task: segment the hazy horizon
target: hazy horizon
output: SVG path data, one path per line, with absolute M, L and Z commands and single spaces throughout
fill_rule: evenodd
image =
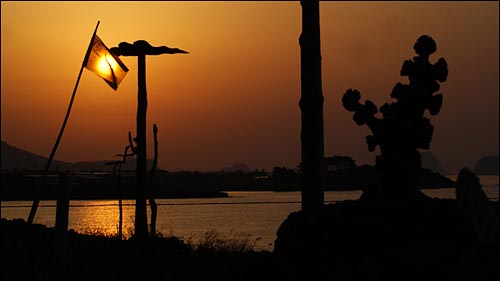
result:
M 242 162 L 236 162 L 232 164 L 222 167 L 216 167 L 209 169 L 202 170 L 192 169 L 169 169 L 167 171 L 176 172 L 184 171 L 203 172 L 216 172 L 225 170 L 229 169 L 231 170 L 235 170 L 239 169 L 252 171 L 259 170 L 264 170 L 271 173 L 274 167 L 267 169 L 256 167 L 249 167 L 246 163 Z M 456 175 L 455 171 L 448 171 L 442 164 L 440 160 L 436 158 L 434 159 L 432 158 L 436 156 L 431 152 L 427 150 L 420 150 L 421 153 L 432 153 L 426 157 L 422 154 L 422 167 L 426 168 L 445 175 Z M 110 159 L 103 159 L 75 161 L 61 161 L 68 164 L 81 164 L 105 162 L 109 161 L 118 160 L 109 158 Z M 135 165 L 135 158 L 131 159 L 128 159 L 126 166 L 130 167 L 130 164 Z M 31 153 L 33 153 L 25 149 L 18 147 L 2 140 L 2 141 L 9 145 L 25 151 Z M 353 159 L 358 167 L 368 163 L 360 163 Z M 153 160 L 152 158 L 147 158 L 148 165 L 151 165 Z M 297 166 L 286 166 L 286 168 L 293 169 L 297 169 Z M 42 155 L 34 154 L 42 157 L 48 158 L 48 155 Z M 102 169 L 104 170 L 113 168 L 109 167 L 107 168 L 103 166 Z M 167 170 L 163 167 L 159 166 L 158 169 Z M 36 163 L 41 165 L 45 165 L 47 163 Z M 474 164 L 468 168 L 474 169 Z M 441 168 L 445 172 L 443 173 L 440 172 Z M 499 156 L 497 155 L 485 155 L 488 156 Z M 55 159 L 57 162 L 62 160 Z M 54 169 L 55 164 L 51 165 Z
M 11 145 L 47 157 L 58 134 L 84 54 L 97 21 L 101 22 L 97 33 L 108 47 L 143 39 L 156 46 L 165 45 L 190 51 L 188 55 L 149 56 L 147 60 L 148 114 L 147 118 L 148 158 L 153 158 L 152 126 L 155 122 L 159 128 L 159 165 L 162 169 L 211 171 L 242 162 L 252 169 L 271 170 L 273 166 L 295 167 L 300 161 L 300 51 L 298 41 L 301 30 L 301 8 L 299 2 L 9 2 L 1 2 L 1 138 Z M 435 129 L 430 149 L 448 173 L 455 173 L 464 166 L 472 167 L 482 156 L 499 154 L 499 31 L 498 2 L 455 2 L 320 2 L 322 64 L 323 76 L 325 156 L 349 155 L 359 164 L 373 164 L 378 151 L 369 153 L 364 137 L 371 132 L 364 126 L 357 126 L 341 103 L 342 94 L 349 88 L 360 89 L 363 101 L 369 99 L 379 106 L 386 102 L 393 102 L 389 94 L 397 82 L 407 83 L 407 78 L 398 75 L 403 61 L 414 57 L 413 44 L 421 34 L 431 35 L 437 43 L 437 52 L 430 57 L 431 63 L 444 56 L 449 66 L 448 80 L 440 85 L 444 98 L 440 115 L 429 117 Z M 130 70 L 116 92 L 91 72 L 84 70 L 68 124 L 55 158 L 67 162 L 109 160 L 123 151 L 129 130 L 135 135 L 137 100 L 137 60 L 133 57 L 121 57 Z

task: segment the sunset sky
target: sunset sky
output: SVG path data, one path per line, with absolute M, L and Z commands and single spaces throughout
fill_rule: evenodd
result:
M 166 46 L 188 50 L 189 54 L 151 56 L 146 59 L 148 100 L 148 157 L 152 157 L 152 127 L 155 122 L 159 128 L 159 168 L 171 170 L 215 170 L 243 162 L 252 169 L 271 170 L 273 166 L 295 167 L 300 161 L 300 51 L 298 41 L 301 30 L 301 6 L 298 2 L 29 2 L 1 1 L 1 138 L 9 144 L 48 157 L 59 132 L 83 58 L 96 23 L 100 20 L 98 35 L 110 49 L 124 41 L 131 43 L 142 38 L 155 46 Z M 364 137 L 371 132 L 366 126 L 358 127 L 341 104 L 342 95 L 348 87 L 360 90 L 363 100 L 370 99 L 379 107 L 386 102 L 391 102 L 390 93 L 396 82 L 408 83 L 407 78 L 398 75 L 403 61 L 414 57 L 413 44 L 420 35 L 428 34 L 436 41 L 438 50 L 431 58 L 431 63 L 444 56 L 449 66 L 448 81 L 440 85 L 444 98 L 441 114 L 430 118 L 435 130 L 430 150 L 436 155 L 448 173 L 454 174 L 463 166 L 473 166 L 482 155 L 499 154 L 499 2 L 332 2 L 320 2 L 324 110 L 325 156 L 350 155 L 360 164 L 372 164 L 379 151 L 369 153 Z M 129 130 L 135 134 L 137 102 L 137 57 L 121 57 L 130 70 L 116 92 L 92 72 L 84 70 L 68 124 L 55 158 L 65 162 L 113 159 L 128 144 L 127 135 Z

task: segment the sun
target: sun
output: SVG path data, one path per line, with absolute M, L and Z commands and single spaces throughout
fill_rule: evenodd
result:
M 116 68 L 116 62 L 112 57 L 109 59 L 106 57 L 109 55 L 105 54 L 104 56 L 100 57 L 98 62 L 97 64 L 97 68 L 99 72 L 103 75 L 108 76 L 112 74 L 111 71 Z
M 109 75 L 111 71 L 110 70 L 110 65 L 109 65 L 107 60 L 106 60 L 105 56 L 101 56 L 103 57 L 100 57 L 98 62 L 97 64 L 97 68 L 99 72 L 103 75 Z

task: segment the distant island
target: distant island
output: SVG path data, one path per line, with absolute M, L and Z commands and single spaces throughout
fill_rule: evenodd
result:
M 499 156 L 497 155 L 489 155 L 483 157 L 477 161 L 474 167 L 474 173 L 478 174 L 479 175 L 499 175 Z

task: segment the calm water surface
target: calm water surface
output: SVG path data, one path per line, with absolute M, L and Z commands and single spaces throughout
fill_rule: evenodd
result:
M 196 242 L 208 232 L 215 231 L 219 237 L 228 239 L 232 238 L 247 239 L 255 243 L 255 249 L 272 251 L 277 229 L 290 212 L 300 210 L 301 192 L 228 192 L 231 198 L 175 199 L 157 199 L 158 209 L 157 228 L 163 235 L 174 235 L 186 241 L 190 240 Z M 118 233 L 118 227 L 119 213 L 117 200 L 72 200 L 69 217 L 69 228 L 81 232 L 113 234 Z M 17 218 L 27 219 L 32 201 L 7 201 L 1 203 L 1 217 L 10 219 Z M 41 201 L 36 217 L 35 222 L 51 226 L 55 225 L 55 201 Z M 123 200 L 123 226 L 124 234 L 129 236 L 133 229 L 135 200 Z M 481 176 L 481 182 L 483 188 L 490 199 L 497 200 L 499 195 L 498 182 L 498 176 Z M 325 203 L 359 198 L 361 191 L 326 191 L 325 195 Z M 440 198 L 454 198 L 454 188 L 440 189 L 423 190 L 430 196 Z

